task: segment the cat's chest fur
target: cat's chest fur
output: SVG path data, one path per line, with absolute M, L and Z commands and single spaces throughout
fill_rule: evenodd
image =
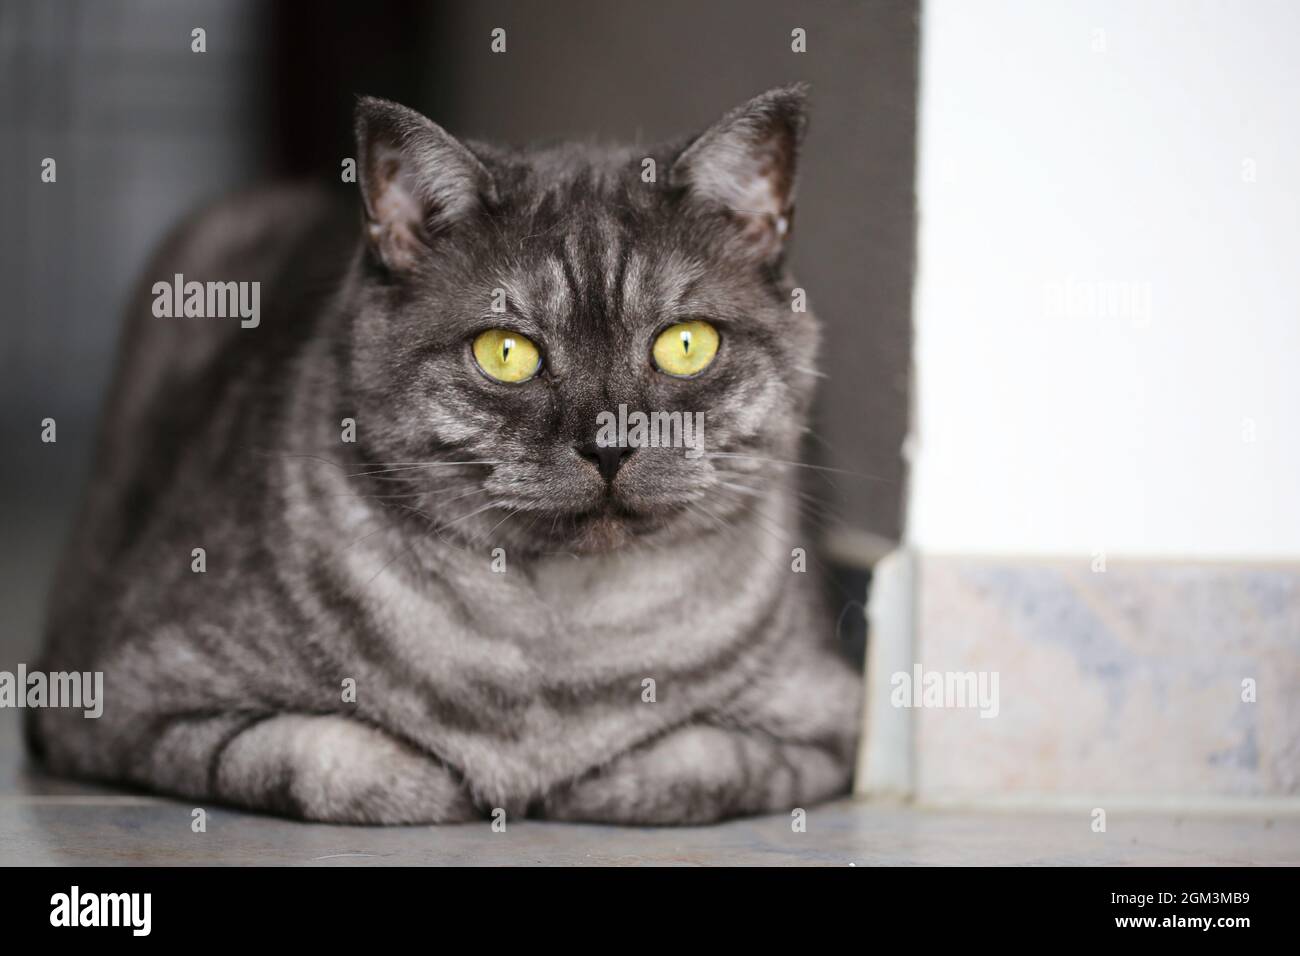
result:
M 363 712 L 401 735 L 420 742 L 457 767 L 484 794 L 537 793 L 703 711 L 721 705 L 764 669 L 771 640 L 782 628 L 775 609 L 788 574 L 778 538 L 763 526 L 747 524 L 682 545 L 595 556 L 554 555 L 493 558 L 491 546 L 475 550 L 442 542 L 404 539 L 399 532 L 367 538 L 331 556 L 330 579 L 358 596 L 359 615 L 334 622 L 340 660 L 355 661 L 365 690 Z M 364 506 L 354 498 L 338 497 L 332 511 L 334 520 L 351 530 L 362 525 Z

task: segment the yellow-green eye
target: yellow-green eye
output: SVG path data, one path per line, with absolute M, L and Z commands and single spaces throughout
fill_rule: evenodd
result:
M 691 321 L 673 325 L 663 331 L 656 340 L 653 347 L 653 357 L 658 368 L 667 374 L 678 377 L 690 377 L 700 372 L 713 361 L 719 346 L 719 335 L 715 327 L 705 321 Z
M 471 346 L 479 367 L 491 378 L 508 383 L 519 383 L 532 378 L 540 368 L 540 355 L 535 345 L 527 338 L 517 332 L 500 329 L 491 329 L 478 335 Z

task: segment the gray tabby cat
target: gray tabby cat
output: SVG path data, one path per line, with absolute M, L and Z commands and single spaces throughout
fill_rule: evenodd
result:
M 104 671 L 106 708 L 98 721 L 64 709 L 35 712 L 27 730 L 32 748 L 54 771 L 319 821 L 385 823 L 463 821 L 505 811 L 563 820 L 685 824 L 806 805 L 848 788 L 861 682 L 839 656 L 811 574 L 792 573 L 792 548 L 802 546 L 792 471 L 812 392 L 817 323 L 793 309 L 783 254 L 804 115 L 802 89 L 774 90 L 733 111 L 701 136 L 648 151 L 571 145 L 518 151 L 460 142 L 419 114 L 388 101 L 361 99 L 355 114 L 363 229 L 354 210 L 308 190 L 269 191 L 220 205 L 187 222 L 154 262 L 132 312 L 104 423 L 92 489 L 52 597 L 45 669 Z M 155 317 L 148 288 L 179 273 L 189 281 L 260 281 L 262 320 Z M 604 448 L 594 442 L 600 412 L 631 409 L 706 413 L 706 454 L 668 447 Z M 344 441 L 344 419 L 355 420 L 355 442 Z

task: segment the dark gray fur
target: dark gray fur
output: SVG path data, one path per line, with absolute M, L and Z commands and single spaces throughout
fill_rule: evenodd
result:
M 517 151 L 459 142 L 413 111 L 368 98 L 357 105 L 363 219 L 317 191 L 281 189 L 230 200 L 191 219 L 159 253 L 131 310 L 87 503 L 53 592 L 44 668 L 105 671 L 105 714 L 97 721 L 61 709 L 33 713 L 31 746 L 55 771 L 315 820 L 388 823 L 468 820 L 504 807 L 510 814 L 625 823 L 690 823 L 801 806 L 847 790 L 856 734 L 860 679 L 834 650 L 834 629 L 819 607 L 815 574 L 792 573 L 791 549 L 812 544 L 799 530 L 792 467 L 811 400 L 818 333 L 813 315 L 792 312 L 779 218 L 789 216 L 804 107 L 802 89 L 773 90 L 728 115 L 703 136 L 648 151 L 573 145 Z M 689 460 L 681 449 L 639 448 L 609 485 L 575 446 L 592 440 L 600 410 L 704 410 L 708 455 Z M 180 271 L 188 279 L 262 281 L 262 324 L 253 330 L 232 319 L 154 318 L 149 286 Z M 669 379 L 649 362 L 654 334 L 677 317 L 707 318 L 723 333 L 718 360 L 697 379 Z M 469 340 L 494 325 L 529 334 L 545 354 L 543 374 L 520 386 L 490 382 L 472 361 Z M 490 314 L 495 287 L 508 290 L 508 317 Z M 340 442 L 342 418 L 356 418 L 358 443 Z M 207 549 L 207 573 L 190 571 L 194 547 Z M 645 155 L 657 159 L 657 183 L 640 179 Z M 490 570 L 494 547 L 505 551 L 507 573 Z M 356 680 L 357 702 L 342 701 L 343 679 Z M 643 679 L 656 681 L 657 702 L 642 702 Z

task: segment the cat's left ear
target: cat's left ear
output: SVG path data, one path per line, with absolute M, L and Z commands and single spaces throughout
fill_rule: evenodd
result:
M 484 202 L 495 201 L 494 186 L 485 166 L 459 141 L 418 112 L 386 100 L 363 96 L 358 100 L 354 117 L 358 154 L 358 180 L 366 217 L 367 241 L 389 269 L 400 272 L 414 265 L 438 235 L 481 210 Z
M 807 86 L 800 84 L 766 92 L 731 112 L 687 146 L 672 165 L 671 182 L 694 197 L 722 206 L 739 224 L 761 258 L 774 258 L 780 251 L 792 220 L 797 156 L 806 125 Z

